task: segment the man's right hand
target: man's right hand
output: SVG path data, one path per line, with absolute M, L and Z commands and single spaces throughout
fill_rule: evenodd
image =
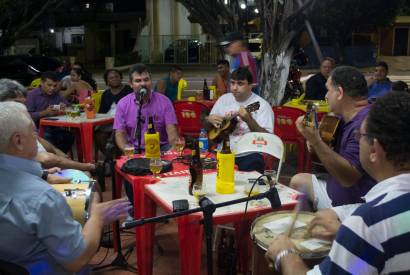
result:
M 314 237 L 325 240 L 332 241 L 335 239 L 337 231 L 339 230 L 341 223 L 338 218 L 336 212 L 330 209 L 319 210 L 315 215 L 315 218 L 311 222 L 308 227 L 308 232 Z M 314 230 L 316 226 L 320 226 L 324 228 L 324 230 Z
M 210 115 L 205 119 L 208 119 L 206 120 L 216 128 L 219 129 L 221 126 L 223 122 L 224 119 L 225 118 L 219 115 Z
M 51 105 L 46 108 L 48 109 L 46 109 L 41 112 L 41 116 L 44 117 L 55 116 L 59 115 L 60 111 L 55 109 L 54 109 L 52 105 Z
M 99 220 L 105 225 L 108 225 L 117 220 L 127 217 L 128 211 L 133 207 L 130 203 L 127 198 L 122 198 L 120 199 L 112 200 L 107 202 L 99 203 L 94 202 L 91 207 L 91 216 L 93 216 Z

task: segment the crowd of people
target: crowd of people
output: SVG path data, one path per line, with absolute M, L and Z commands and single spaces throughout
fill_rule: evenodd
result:
M 39 88 L 29 91 L 14 80 L 0 79 L 0 175 L 3 186 L 0 190 L 0 259 L 21 265 L 34 274 L 65 274 L 84 270 L 99 246 L 103 226 L 128 216 L 133 202 L 131 186 L 124 182 L 128 198 L 105 202 L 93 201 L 90 217 L 83 227 L 73 219 L 70 209 L 62 196 L 50 184 L 71 182 L 69 179 L 54 175 L 56 171 L 69 168 L 92 172 L 98 170 L 95 163 L 83 163 L 72 160 L 68 154 L 74 142 L 74 133 L 66 128 L 47 127 L 43 138 L 38 137 L 37 128 L 40 118 L 59 115 L 66 106 L 83 102 L 87 98 L 99 93 L 97 111 L 115 116 L 113 125 L 95 128 L 95 145 L 104 155 L 106 142 L 112 135 L 117 148 L 124 152 L 130 145 L 137 151 L 145 149 L 143 134 L 138 135 L 137 120 L 141 122 L 141 133 L 147 132 L 149 116 L 153 118 L 154 128 L 159 133 L 161 151 L 171 150 L 180 135 L 173 103 L 180 98 L 178 87 L 182 77 L 182 67 L 172 66 L 167 77 L 160 79 L 154 89 L 150 72 L 144 64 L 135 64 L 129 68 L 127 85 L 120 70 L 110 69 L 103 74 L 107 89 L 100 93 L 90 75 L 80 63 L 65 76 L 52 72 L 43 72 Z M 314 152 L 326 170 L 325 174 L 295 174 L 290 181 L 290 187 L 306 193 L 307 200 L 302 209 L 317 212 L 308 230 L 318 226 L 326 228 L 318 237 L 332 241 L 332 247 L 328 257 L 311 269 L 303 261 L 288 237 L 280 235 L 271 244 L 266 254 L 267 261 L 283 274 L 386 274 L 410 271 L 410 263 L 406 259 L 410 252 L 410 247 L 402 244 L 410 243 L 410 228 L 408 220 L 410 213 L 410 148 L 409 144 L 410 118 L 406 113 L 410 108 L 410 94 L 405 82 L 391 82 L 388 77 L 388 65 L 384 62 L 377 63 L 374 77 L 367 79 L 358 69 L 348 66 L 337 66 L 332 58 L 325 57 L 320 66 L 320 71 L 306 82 L 306 99 L 327 100 L 331 113 L 342 120 L 333 150 L 322 140 L 319 130 L 305 125 L 303 116 L 297 119 L 295 125 L 306 141 L 308 150 Z M 213 80 L 217 93 L 217 98 L 209 114 L 202 122 L 205 129 L 219 128 L 226 118 L 236 117 L 239 123 L 229 136 L 231 149 L 235 152 L 238 140 L 247 132 L 262 132 L 273 133 L 275 120 L 272 106 L 258 94 L 258 87 L 256 66 L 241 35 L 232 32 L 223 43 L 232 61 L 220 60 L 217 64 L 217 74 Z M 262 154 L 235 155 L 235 161 L 239 170 L 264 172 L 265 164 Z M 255 102 L 259 102 L 259 108 L 251 112 L 245 108 Z

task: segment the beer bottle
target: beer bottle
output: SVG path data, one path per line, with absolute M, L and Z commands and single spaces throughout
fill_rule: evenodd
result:
M 206 100 L 210 100 L 210 91 L 208 87 L 206 79 L 204 79 L 203 92 L 203 99 Z
M 222 194 L 227 194 L 234 193 L 234 173 L 235 157 L 230 148 L 229 136 L 227 135 L 223 141 L 222 149 L 217 154 L 217 167 L 216 188 L 216 192 Z
M 155 158 L 153 157 L 159 158 L 160 156 L 160 144 L 159 133 L 155 131 L 153 120 L 153 116 L 149 116 L 148 127 L 148 131 L 144 133 L 145 151 L 145 157 L 148 158 Z
M 192 190 L 194 185 L 197 185 L 201 186 L 203 182 L 203 176 L 202 165 L 200 157 L 200 154 L 199 143 L 197 139 L 194 142 L 194 146 L 192 152 L 192 157 L 189 168 L 190 175 L 189 188 L 189 194 L 193 196 L 193 194 Z

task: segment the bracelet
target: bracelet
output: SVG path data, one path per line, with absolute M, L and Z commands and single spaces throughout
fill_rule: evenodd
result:
M 274 263 L 274 267 L 276 271 L 280 272 L 281 266 L 281 262 L 282 258 L 283 258 L 288 255 L 292 253 L 298 255 L 300 254 L 294 249 L 292 248 L 289 249 L 285 249 L 279 252 L 276 257 Z
M 49 174 L 47 170 L 43 170 L 42 173 L 41 178 L 46 181 L 48 177 L 48 173 Z

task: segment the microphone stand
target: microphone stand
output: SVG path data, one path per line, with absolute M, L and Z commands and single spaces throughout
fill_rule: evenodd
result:
M 117 232 L 113 232 L 113 237 L 114 237 L 113 241 L 117 244 L 117 255 L 115 259 L 111 263 L 93 268 L 94 271 L 100 270 L 109 267 L 116 267 L 128 270 L 134 273 L 137 273 L 137 269 L 133 266 L 130 265 L 127 261 L 126 256 L 132 252 L 133 247 L 128 248 L 128 249 L 124 256 L 122 253 L 122 247 L 120 235 L 120 225 L 118 220 L 114 222 L 115 230 Z M 106 161 L 109 161 L 112 173 L 112 199 L 117 198 L 115 170 L 116 161 L 113 156 L 114 145 L 113 148 L 110 148 L 111 152 L 107 152 L 107 157 Z M 107 146 L 108 149 L 108 143 Z
M 139 101 L 139 108 L 137 117 L 136 130 L 135 134 L 137 145 L 137 154 L 141 154 L 142 150 L 141 149 L 141 119 L 142 107 L 144 96 L 145 95 L 141 95 L 139 91 L 138 95 L 139 97 L 138 103 Z
M 155 217 L 149 218 L 143 218 L 126 223 L 122 228 L 127 229 L 143 225 L 147 223 L 151 223 L 164 221 L 173 218 L 203 211 L 204 218 L 202 222 L 204 226 L 204 230 L 205 234 L 207 250 L 207 263 L 208 275 L 213 275 L 212 248 L 213 220 L 212 216 L 217 208 L 249 201 L 254 200 L 259 200 L 267 197 L 271 204 L 272 209 L 280 208 L 281 204 L 277 189 L 273 186 L 271 189 L 263 193 L 256 195 L 242 198 L 230 201 L 214 204 L 212 201 L 205 197 L 201 198 L 199 202 L 200 207 L 195 208 L 172 213 Z

